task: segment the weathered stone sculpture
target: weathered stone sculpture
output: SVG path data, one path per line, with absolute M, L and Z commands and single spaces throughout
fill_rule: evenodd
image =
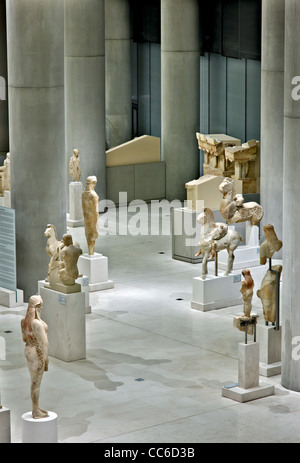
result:
M 75 281 L 79 275 L 77 264 L 79 257 L 82 253 L 81 249 L 73 244 L 73 240 L 71 235 L 65 234 L 62 239 L 63 245 L 61 252 L 60 263 L 59 267 L 58 276 L 60 280 L 64 285 L 69 286 L 75 286 Z
M 94 255 L 95 251 L 95 243 L 98 237 L 99 211 L 99 197 L 95 191 L 95 189 L 97 182 L 97 176 L 91 176 L 87 178 L 85 191 L 82 194 L 82 205 L 85 227 L 85 234 L 88 246 L 89 255 Z
M 257 314 L 252 314 L 252 302 L 254 285 L 254 281 L 251 274 L 249 269 L 243 269 L 242 274 L 244 278 L 240 291 L 242 295 L 244 305 L 243 310 L 243 314 L 235 316 L 234 319 L 233 324 L 235 328 L 242 332 L 245 332 L 247 339 L 247 335 L 253 335 L 256 328 L 257 320 L 258 317 Z
M 281 274 L 282 270 L 282 265 L 276 265 L 272 267 L 273 273 L 269 268 L 267 271 L 265 276 L 262 281 L 261 285 L 261 289 L 257 291 L 257 295 L 261 300 L 263 307 L 264 318 L 266 323 L 270 323 L 275 324 L 276 320 L 276 292 L 277 294 L 276 287 L 276 273 Z
M 264 228 L 265 237 L 266 237 L 265 241 L 261 244 L 260 249 L 260 261 L 261 265 L 264 265 L 267 261 L 267 259 L 271 259 L 275 253 L 276 252 L 277 252 L 282 248 L 283 244 L 281 240 L 279 240 L 274 229 L 274 225 L 265 225 Z
M 233 179 L 229 178 L 225 178 L 221 184 L 219 185 L 219 189 L 223 196 L 220 206 L 220 210 L 221 214 L 228 224 L 250 221 L 252 225 L 258 225 L 263 217 L 264 213 L 262 208 L 257 202 L 252 202 L 244 203 L 244 197 L 240 194 L 236 194 L 235 192 Z
M 40 419 L 48 417 L 48 412 L 40 408 L 39 404 L 40 388 L 44 372 L 48 370 L 48 328 L 46 323 L 42 321 L 40 314 L 43 307 L 43 301 L 39 294 L 30 298 L 25 318 L 22 319 L 21 324 L 21 329 L 24 343 L 26 343 L 25 348 L 25 356 L 27 361 L 31 379 L 31 389 L 32 411 L 32 415 L 34 419 Z
M 80 181 L 81 175 L 80 162 L 79 151 L 78 149 L 74 149 L 73 152 L 73 154 L 70 159 L 69 164 L 69 173 L 73 180 L 73 182 L 77 182 Z
M 48 274 L 45 282 L 50 284 L 45 287 L 66 293 L 79 292 L 80 290 L 80 285 L 75 283 L 75 281 L 79 276 L 77 264 L 78 259 L 82 252 L 79 243 L 73 240 L 71 235 L 65 234 L 60 242 L 58 239 L 55 226 L 52 224 L 48 224 L 44 234 L 47 238 L 46 252 L 51 257 L 48 269 Z
M 229 275 L 232 270 L 234 258 L 234 252 L 242 240 L 241 236 L 234 230 L 228 230 L 228 226 L 223 223 L 215 223 L 213 213 L 209 208 L 205 208 L 203 213 L 199 214 L 197 220 L 201 227 L 200 244 L 199 242 L 200 250 L 197 256 L 201 254 L 203 255 L 202 266 L 202 279 L 205 279 L 208 272 L 207 267 L 207 262 L 211 255 L 214 256 L 215 253 L 227 248 L 228 253 L 228 266 L 225 275 Z
M 242 295 L 244 303 L 244 313 L 245 317 L 249 318 L 251 314 L 252 308 L 252 302 L 253 294 L 254 282 L 249 269 L 246 269 L 242 270 L 242 275 L 246 278 L 242 281 L 242 285 L 240 291 Z
M 5 190 L 6 191 L 10 191 L 10 153 L 7 153 L 7 154 L 6 158 L 2 167 L 0 167 L 0 196 L 3 196 Z

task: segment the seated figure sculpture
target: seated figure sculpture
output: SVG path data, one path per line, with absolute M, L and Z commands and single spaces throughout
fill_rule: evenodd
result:
M 48 370 L 48 327 L 46 323 L 42 321 L 40 314 L 43 307 L 43 299 L 38 295 L 30 297 L 25 319 L 24 317 L 21 321 L 21 328 L 23 340 L 26 343 L 25 348 L 25 357 L 26 357 L 31 378 L 31 389 L 32 411 L 32 415 L 34 419 L 40 419 L 48 417 L 48 412 L 40 408 L 39 404 L 40 388 L 44 372 Z
M 64 285 L 69 286 L 75 286 L 75 281 L 79 275 L 77 264 L 79 257 L 82 253 L 82 251 L 79 247 L 74 245 L 73 242 L 72 236 L 68 234 L 65 234 L 62 239 L 63 245 L 61 251 L 61 261 L 59 267 L 58 276 L 60 280 Z
M 97 176 L 91 176 L 87 178 L 85 191 L 83 191 L 82 196 L 82 205 L 85 227 L 85 233 L 88 246 L 89 255 L 94 255 L 95 251 L 95 243 L 98 237 L 99 215 L 99 197 L 95 191 L 95 189 L 97 182 Z

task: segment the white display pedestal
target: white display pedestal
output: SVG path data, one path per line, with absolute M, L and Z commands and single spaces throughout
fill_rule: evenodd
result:
M 22 306 L 24 303 L 24 295 L 22 290 L 17 289 L 17 292 L 0 287 L 0 305 L 11 308 L 16 307 Z
M 281 374 L 281 361 L 282 333 L 281 326 L 279 330 L 275 330 L 275 326 L 257 325 L 257 339 L 259 343 L 260 347 L 260 356 L 259 371 L 261 376 L 269 377 Z
M 41 419 L 34 419 L 32 416 L 32 412 L 28 412 L 22 415 L 22 443 L 38 443 L 36 444 L 45 443 L 58 443 L 58 418 L 56 413 L 48 411 L 49 417 Z
M 221 276 L 207 275 L 205 281 L 200 277 L 195 277 L 193 280 L 193 293 L 191 305 L 192 308 L 203 312 L 238 305 L 242 304 L 242 296 L 240 292 L 241 274 L 231 274 L 227 276 Z
M 222 387 L 222 396 L 242 403 L 273 395 L 275 392 L 275 386 L 259 382 L 259 343 L 254 342 L 248 344 L 240 343 L 238 347 L 238 383 Z
M 91 256 L 86 254 L 81 255 L 78 260 L 78 267 L 80 275 L 86 276 L 89 280 L 89 291 L 92 292 L 115 288 L 114 287 L 114 282 L 108 279 L 108 258 L 100 254 L 96 253 Z
M 259 266 L 260 264 L 260 255 L 259 232 L 259 226 L 253 226 L 248 222 L 246 222 L 246 244 L 238 246 L 238 247 L 234 252 L 235 260 L 234 258 L 233 270 L 239 270 Z M 228 258 L 228 254 L 226 250 L 224 250 L 219 252 L 218 257 L 218 267 L 222 270 L 226 270 Z M 236 229 L 236 227 L 230 227 L 231 228 Z
M 43 300 L 43 305 L 42 318 L 48 326 L 49 351 L 49 355 L 53 357 L 66 362 L 70 362 L 86 358 L 86 334 L 85 311 L 85 294 L 82 292 L 71 294 L 64 294 L 44 287 L 40 289 L 40 294 Z
M 10 410 L 4 407 L 0 408 L 0 443 L 11 443 L 11 433 L 10 414 Z
M 84 221 L 82 207 L 82 198 L 83 186 L 81 182 L 71 182 L 69 185 L 69 212 L 67 215 L 67 226 L 74 228 L 84 226 Z
M 89 290 L 89 281 L 87 277 L 80 277 L 75 281 L 76 283 L 81 285 L 81 291 L 85 296 L 85 313 L 90 315 L 91 311 L 90 301 Z M 38 294 L 40 294 L 40 290 L 45 287 L 48 283 L 45 282 L 45 280 L 41 280 L 39 281 L 38 282 Z
M 11 192 L 9 191 L 4 191 L 4 196 L 0 196 L 0 207 L 12 208 L 11 207 Z

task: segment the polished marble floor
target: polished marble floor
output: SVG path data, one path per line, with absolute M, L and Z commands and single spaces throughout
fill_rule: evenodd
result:
M 238 343 L 244 341 L 243 334 L 233 328 L 233 316 L 242 311 L 242 305 L 203 313 L 191 309 L 193 277 L 200 276 L 200 264 L 194 265 L 172 259 L 170 234 L 150 236 L 146 221 L 140 220 L 140 236 L 100 236 L 95 250 L 109 257 L 109 278 L 115 282 L 114 289 L 89 294 L 93 313 L 86 315 L 87 360 L 66 363 L 51 357 L 48 372 L 44 375 L 41 391 L 41 406 L 57 413 L 59 439 L 61 443 L 161 443 L 300 442 L 300 394 L 284 389 L 280 383 L 280 376 L 261 379 L 276 386 L 274 396 L 242 404 L 222 397 L 221 387 L 237 381 L 237 357 Z M 30 410 L 30 382 L 20 330 L 20 323 L 27 306 L 10 309 L 0 306 L 0 335 L 6 340 L 6 361 L 0 361 L 0 385 L 2 405 L 10 409 L 12 442 L 21 442 L 21 415 Z M 251 269 L 257 290 L 266 270 L 265 265 Z M 69 230 L 81 244 L 83 251 L 87 252 L 83 227 Z M 255 312 L 260 315 L 259 323 L 263 323 L 260 300 L 254 294 L 253 303 Z M 132 214 L 125 220 L 138 218 Z

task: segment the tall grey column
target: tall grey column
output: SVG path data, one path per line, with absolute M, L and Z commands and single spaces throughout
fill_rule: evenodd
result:
M 162 127 L 161 142 L 162 158 L 166 163 L 166 196 L 168 200 L 178 199 L 182 201 L 186 199 L 185 183 L 199 177 L 199 152 L 195 133 L 199 131 L 200 95 L 199 9 L 198 0 L 186 0 L 183 8 L 181 0 L 161 0 L 161 53 L 162 75 Z
M 60 237 L 66 232 L 66 215 L 65 194 L 66 184 L 64 150 L 65 146 L 64 127 L 64 42 L 63 29 L 64 21 L 63 0 L 7 0 L 8 58 L 9 93 L 9 114 L 12 192 L 12 206 L 15 210 L 16 216 L 17 265 L 18 287 L 24 291 L 25 300 L 37 293 L 39 280 L 47 275 L 49 260 L 45 250 L 46 244 L 44 232 L 48 223 L 54 223 Z
M 65 95 L 66 127 L 66 151 L 67 163 L 70 158 L 75 147 L 80 151 L 82 179 L 84 186 L 87 176 L 96 175 L 98 180 L 97 191 L 101 200 L 106 199 L 106 158 L 105 135 L 105 49 L 104 0 L 65 0 Z M 69 183 L 72 178 L 68 177 Z
M 278 237 L 282 240 L 282 218 L 283 202 L 282 198 L 283 182 L 283 119 L 284 97 L 284 41 L 285 19 L 285 0 L 263 0 L 262 5 L 262 54 L 261 113 L 261 201 L 264 211 L 264 217 L 260 225 L 270 224 L 274 225 Z M 281 258 L 281 253 L 276 256 Z
M 131 42 L 130 19 L 130 7 L 129 0 L 105 0 L 105 31 L 106 49 L 105 53 L 106 63 L 106 140 L 108 148 L 112 148 L 117 146 L 130 140 L 132 136 L 131 84 Z
M 300 261 L 299 235 L 300 223 L 299 209 L 300 197 L 300 161 L 299 157 L 300 135 L 300 90 L 293 100 L 292 92 L 294 88 L 292 82 L 294 77 L 299 76 L 300 64 L 300 29 L 299 25 L 300 17 L 300 4 L 298 0 L 286 0 L 285 23 L 285 94 L 284 117 L 284 165 L 283 188 L 283 267 L 282 312 L 283 340 L 282 365 L 282 385 L 289 389 L 300 391 L 300 287 L 299 283 Z

